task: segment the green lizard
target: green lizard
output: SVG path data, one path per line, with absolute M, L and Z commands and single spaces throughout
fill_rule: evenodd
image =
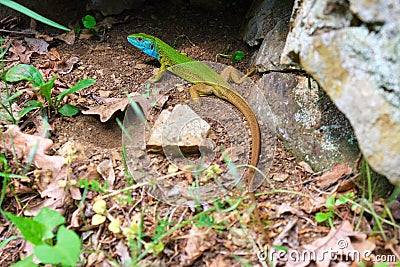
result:
M 242 96 L 232 89 L 229 83 L 223 77 L 233 73 L 230 68 L 225 69 L 220 75 L 205 64 L 188 57 L 183 54 L 178 52 L 170 46 L 158 38 L 144 33 L 131 34 L 127 38 L 128 42 L 148 55 L 158 60 L 161 65 L 159 72 L 155 76 L 155 81 L 161 78 L 166 69 L 185 80 L 194 84 L 190 89 L 190 94 L 193 100 L 200 102 L 200 95 L 214 95 L 231 103 L 243 113 L 249 124 L 252 139 L 250 165 L 257 167 L 259 159 L 261 142 L 259 125 L 256 117 L 250 106 Z M 249 194 L 252 202 L 256 203 L 254 194 L 250 188 L 255 172 L 255 168 L 249 168 L 247 173 L 249 190 Z M 256 207 L 255 209 L 256 217 L 265 238 L 266 235 L 262 226 L 258 210 Z M 231 74 L 230 78 L 239 83 L 243 81 Z

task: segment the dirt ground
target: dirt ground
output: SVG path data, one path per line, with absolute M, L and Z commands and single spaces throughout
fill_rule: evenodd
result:
M 297 248 L 327 234 L 331 230 L 327 224 L 317 224 L 314 219 L 315 212 L 321 210 L 328 194 L 316 193 L 316 181 L 322 174 L 313 174 L 306 164 L 296 162 L 294 158 L 277 139 L 274 157 L 265 181 L 257 190 L 257 204 L 269 240 L 264 240 L 260 233 L 253 213 L 247 214 L 252 205 L 248 200 L 242 201 L 240 205 L 228 212 L 213 212 L 212 216 L 215 221 L 206 227 L 190 221 L 197 214 L 212 207 L 212 203 L 195 208 L 172 206 L 158 200 L 147 193 L 148 187 L 133 188 L 126 196 L 131 201 L 121 201 L 123 197 L 107 199 L 107 208 L 112 216 L 122 218 L 122 225 L 126 227 L 138 218 L 142 218 L 143 224 L 142 242 L 148 244 L 177 225 L 183 225 L 161 239 L 164 249 L 158 253 L 135 251 L 134 246 L 122 233 L 112 233 L 108 228 L 109 221 L 95 226 L 91 224 L 93 202 L 101 193 L 91 190 L 87 192 L 83 206 L 78 207 L 80 201 L 69 198 L 63 207 L 67 226 L 79 234 L 85 248 L 82 256 L 87 262 L 82 266 L 123 266 L 123 260 L 140 258 L 139 266 L 263 266 L 257 257 L 257 251 L 264 249 L 274 240 L 281 240 L 276 245 Z M 64 59 L 76 57 L 80 60 L 69 73 L 61 74 L 58 82 L 71 85 L 84 78 L 96 78 L 96 84 L 75 94 L 71 99 L 82 110 L 102 104 L 109 98 L 126 98 L 126 93 L 136 93 L 153 74 L 160 63 L 142 53 L 127 42 L 126 37 L 132 33 L 144 32 L 158 37 L 194 59 L 204 61 L 215 61 L 217 53 L 225 53 L 228 44 L 231 52 L 238 50 L 245 51 L 246 57 L 234 66 L 245 74 L 250 67 L 253 50 L 237 38 L 248 7 L 246 1 L 236 2 L 222 12 L 203 10 L 185 5 L 172 7 L 159 1 L 140 9 L 125 12 L 116 18 L 120 23 L 115 24 L 103 35 L 88 39 L 77 39 L 72 46 L 59 41 L 51 44 Z M 101 122 L 99 116 L 80 114 L 70 119 L 58 115 L 50 118 L 52 129 L 50 137 L 54 143 L 51 153 L 56 153 L 68 142 L 72 143 L 77 156 L 70 166 L 72 179 L 96 179 L 103 185 L 106 181 L 96 171 L 97 166 L 105 160 L 110 160 L 116 176 L 112 183 L 112 190 L 121 190 L 135 184 L 124 167 L 122 153 L 122 131 L 115 118 L 123 121 L 125 112 L 117 112 L 108 122 Z M 1 254 L 0 265 L 7 266 L 18 260 L 25 248 L 21 238 L 8 243 Z M 22 211 L 16 199 L 7 195 L 1 209 L 16 213 Z M 39 194 L 31 193 L 22 195 L 20 199 L 31 205 L 42 202 Z M 1 218 L 0 225 L 1 234 L 5 239 L 14 233 Z M 235 197 L 222 200 L 221 208 L 228 209 Z M 42 55 L 31 59 L 35 66 L 47 61 Z M 181 96 L 174 95 L 164 107 L 180 102 Z M 24 131 L 35 133 L 35 124 L 26 122 Z M 354 178 L 354 171 L 340 176 L 337 180 Z M 219 105 L 231 106 L 227 103 L 214 99 L 212 103 L 217 109 Z M 168 174 L 168 164 L 162 165 L 166 162 L 159 159 L 160 168 L 164 168 L 164 174 Z M 218 58 L 218 63 L 231 64 L 230 59 Z M 352 217 L 345 211 L 338 211 L 343 218 Z M 354 184 L 342 192 L 357 191 Z M 226 135 L 223 131 L 216 135 L 216 141 Z M 309 200 L 300 193 L 316 197 Z M 259 78 L 256 73 L 250 78 L 255 81 Z M 187 175 L 183 174 L 175 179 L 186 179 Z M 16 34 L 10 38 L 22 38 Z M 47 74 L 52 77 L 53 70 Z M 40 30 L 45 33 L 46 27 Z M 335 224 L 340 225 L 340 219 Z M 294 226 L 288 228 L 292 222 Z

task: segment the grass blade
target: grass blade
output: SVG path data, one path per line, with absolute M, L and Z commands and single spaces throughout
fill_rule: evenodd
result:
M 11 0 L 0 0 L 0 4 L 2 4 L 8 7 L 26 15 L 36 20 L 56 28 L 67 31 L 70 31 L 70 29 L 64 26 L 44 17 L 37 13 Z

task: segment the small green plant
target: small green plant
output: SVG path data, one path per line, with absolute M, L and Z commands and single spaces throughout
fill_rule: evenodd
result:
M 57 74 L 52 78 L 46 82 L 41 74 L 38 69 L 31 65 L 25 64 L 22 64 L 15 66 L 8 71 L 5 76 L 5 80 L 8 82 L 16 82 L 24 80 L 29 81 L 33 87 L 37 87 L 47 103 L 47 106 L 51 109 L 49 110 L 54 110 L 65 116 L 71 117 L 75 115 L 79 112 L 78 108 L 72 105 L 68 104 L 61 105 L 64 97 L 68 95 L 76 92 L 93 85 L 96 81 L 92 79 L 85 79 L 78 82 L 72 87 L 62 92 L 54 97 L 52 95 L 52 90 L 54 83 L 58 76 Z M 44 109 L 45 107 L 40 101 L 32 100 L 27 102 L 24 109 L 21 110 L 18 115 L 20 119 L 21 118 L 33 109 L 40 108 Z
M 223 57 L 231 59 L 232 64 L 235 64 L 241 60 L 245 57 L 245 53 L 242 51 L 238 50 L 234 52 L 231 54 L 227 54 L 230 49 L 230 45 L 228 45 L 225 50 L 225 53 L 219 53 L 218 52 L 217 57 Z
M 102 186 L 99 181 L 95 180 L 90 180 L 90 182 L 88 178 L 83 179 L 79 180 L 79 186 L 80 188 L 84 188 L 86 190 L 91 190 L 99 193 L 103 193 L 103 194 L 107 193 L 108 186 L 108 182 L 107 180 L 103 186 Z
M 11 213 L 5 212 L 6 216 L 10 219 L 19 230 L 25 240 L 33 244 L 34 248 L 34 253 L 30 255 L 21 261 L 15 264 L 15 266 L 41 266 L 33 262 L 34 256 L 44 264 L 49 264 L 65 266 L 76 266 L 78 260 L 81 252 L 81 241 L 78 235 L 73 231 L 68 229 L 63 225 L 65 222 L 65 218 L 56 211 L 43 207 L 39 213 L 34 218 L 29 218 L 15 215 Z M 56 243 L 54 245 L 54 239 Z
M 217 223 L 212 215 L 203 214 L 199 219 L 199 220 L 195 222 L 195 225 L 198 227 L 204 227 L 208 228 L 210 227 L 220 231 L 225 230 L 226 228 L 224 225 L 220 224 Z
M 94 17 L 90 15 L 86 15 L 86 16 L 82 18 L 82 21 L 83 25 L 86 29 L 93 30 L 96 25 L 97 24 L 95 19 Z
M 4 5 L 19 12 L 28 16 L 36 20 L 56 28 L 68 31 L 70 31 L 70 29 L 51 20 L 46 18 L 35 12 L 11 0 L 0 0 L 0 5 Z
M 328 221 L 329 224 L 331 228 L 334 228 L 333 221 L 334 216 L 335 218 L 335 208 L 336 208 L 347 203 L 352 201 L 355 197 L 354 193 L 353 192 L 349 192 L 344 196 L 340 196 L 336 199 L 335 200 L 335 195 L 332 195 L 328 197 L 326 201 L 325 206 L 327 208 L 327 212 L 318 212 L 315 216 L 315 220 L 319 223 L 326 221 Z M 354 208 L 356 207 L 351 207 Z
M 89 31 L 90 33 L 95 34 L 97 33 L 95 27 L 97 24 L 97 23 L 94 17 L 90 15 L 86 15 L 86 16 L 82 18 L 82 22 L 84 29 L 90 30 Z M 77 25 L 75 29 L 76 35 L 77 36 L 79 36 L 83 29 L 78 25 Z

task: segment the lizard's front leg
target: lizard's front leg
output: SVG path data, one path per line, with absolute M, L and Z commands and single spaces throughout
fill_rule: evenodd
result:
M 160 70 L 159 68 L 158 72 L 149 80 L 154 83 L 159 81 L 162 77 L 164 74 L 166 70 L 166 66 L 165 65 L 161 65 Z
M 232 81 L 237 84 L 240 84 L 244 82 L 246 78 L 250 76 L 255 70 L 255 68 L 252 69 L 242 76 L 240 72 L 238 70 L 231 66 L 227 66 L 220 74 L 220 76 L 225 80 L 229 82 L 230 81 Z

